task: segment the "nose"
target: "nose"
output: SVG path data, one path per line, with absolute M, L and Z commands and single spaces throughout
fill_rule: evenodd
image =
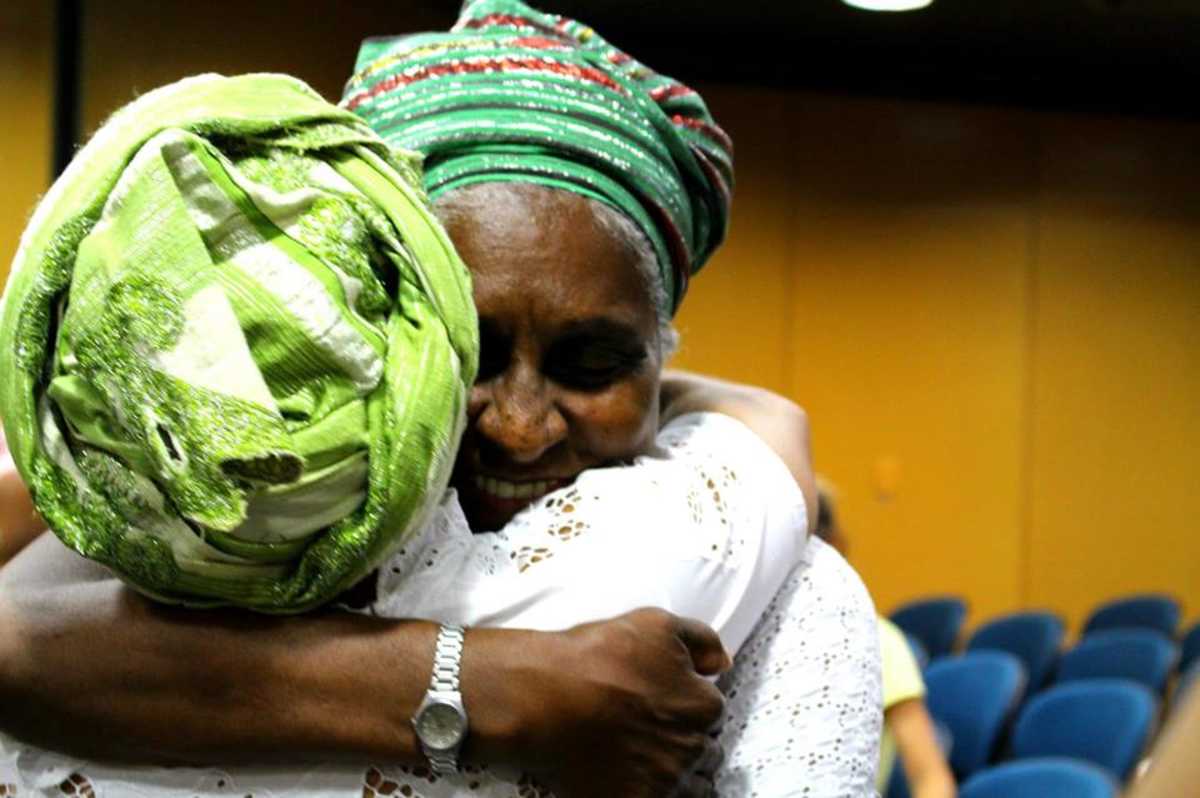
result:
M 567 438 L 567 424 L 552 395 L 552 388 L 544 377 L 532 369 L 515 365 L 507 371 L 473 388 L 470 409 L 476 431 L 488 442 L 495 446 L 510 463 L 525 465 L 536 462 L 548 451 Z

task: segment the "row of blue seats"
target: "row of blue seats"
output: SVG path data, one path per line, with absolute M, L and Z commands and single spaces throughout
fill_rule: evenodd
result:
M 1087 679 L 1051 687 L 1035 695 L 1020 707 L 1027 683 L 1025 670 L 1016 656 L 999 651 L 977 651 L 935 660 L 925 672 L 927 706 L 939 730 L 939 737 L 954 775 L 962 786 L 962 795 L 1045 795 L 1057 798 L 1097 795 L 1116 795 L 1116 786 L 1130 778 L 1152 735 L 1159 708 L 1159 698 L 1145 686 L 1124 679 Z M 906 798 L 908 791 L 902 774 L 897 772 L 885 794 L 890 798 Z M 1061 790 L 1054 786 L 1062 780 L 1072 784 L 1079 782 L 1078 789 Z M 1018 779 L 1027 789 L 1002 792 Z M 1037 783 L 1046 787 L 1040 792 L 1032 788 Z
M 1117 798 L 1120 788 L 1116 781 L 1104 770 L 1085 762 L 1066 758 L 1048 757 L 1004 763 L 980 772 L 963 784 L 958 793 L 960 798 Z
M 1014 712 L 1021 707 L 1012 726 L 1005 754 L 1014 759 L 1034 757 L 1068 757 L 1087 761 L 1108 771 L 1112 777 L 1122 782 L 1131 774 L 1151 734 L 1160 702 L 1150 690 L 1132 681 L 1120 679 L 1091 679 L 1054 686 L 1037 694 L 1020 706 L 1027 682 L 1024 669 L 1016 657 L 1002 652 L 980 651 L 936 660 L 926 672 L 926 702 L 932 717 L 948 730 L 952 743 L 947 760 L 960 783 L 995 760 Z
M 1021 660 L 1027 675 L 1026 693 L 1031 694 L 1050 684 L 1097 678 L 1124 678 L 1143 684 L 1158 695 L 1166 695 L 1168 683 L 1180 660 L 1179 646 L 1158 632 L 1147 629 L 1116 629 L 1093 633 L 1069 649 L 1060 653 L 1062 632 L 1039 634 L 1037 622 L 1046 619 L 1025 615 L 1002 620 L 984 627 L 968 642 L 967 651 L 1000 651 L 1014 655 Z M 1181 672 L 1176 694 L 1181 696 L 1200 676 L 1200 659 Z M 909 645 L 923 671 L 931 662 L 919 640 L 909 636 Z
M 1158 712 L 1158 699 L 1145 687 L 1127 680 L 1111 679 L 1085 680 L 1051 688 L 1036 695 L 1012 719 L 1025 687 L 1025 674 L 1017 658 L 1005 653 L 984 651 L 940 658 L 926 672 L 926 703 L 939 731 L 939 739 L 960 788 L 960 798 L 1116 798 L 1121 784 L 1130 778 L 1152 734 Z M 885 794 L 889 798 L 907 798 L 910 794 L 901 768 L 897 768 Z
M 1173 639 L 1179 619 L 1179 604 L 1168 596 L 1150 596 L 1122 598 L 1098 608 L 1085 623 L 1083 640 L 1059 665 L 1058 660 L 1066 629 L 1060 616 L 1050 612 L 1019 612 L 997 618 L 977 629 L 967 642 L 967 650 L 1005 650 L 1019 657 L 1028 670 L 1031 692 L 1048 683 L 1058 663 L 1059 677 L 1078 678 L 1083 676 L 1128 675 L 1120 672 L 1091 671 L 1089 663 L 1120 655 L 1132 674 L 1160 693 L 1172 668 L 1183 673 L 1200 661 L 1200 622 L 1184 635 L 1177 645 Z M 890 618 L 918 644 L 914 649 L 935 658 L 952 652 L 966 616 L 966 603 L 955 597 L 940 597 L 907 604 L 894 612 Z
M 1200 623 L 1177 644 L 1171 637 L 1179 623 L 1179 607 L 1170 597 L 1140 596 L 1102 606 L 1090 616 L 1080 644 L 1060 655 L 1065 629 L 1061 617 L 1047 612 L 1014 613 L 981 626 L 968 640 L 965 655 L 950 656 L 966 615 L 966 604 L 955 598 L 941 598 L 903 607 L 891 617 L 906 632 L 917 654 L 927 645 L 940 655 L 925 669 L 927 704 L 940 729 L 949 762 L 961 785 L 961 798 L 997 798 L 1001 796 L 1114 798 L 1136 765 L 1151 736 L 1168 679 L 1178 663 L 1183 676 L 1175 696 L 1189 692 L 1189 684 L 1200 683 Z M 901 774 L 885 794 L 889 797 L 906 795 Z M 940 625 L 929 621 L 930 614 L 943 616 Z M 1049 681 L 1054 686 L 1037 693 Z M 999 758 L 1013 760 L 993 764 Z

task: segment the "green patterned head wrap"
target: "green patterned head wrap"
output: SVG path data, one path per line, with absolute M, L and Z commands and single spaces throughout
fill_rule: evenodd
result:
M 640 64 L 578 21 L 536 11 L 520 0 L 468 0 L 452 32 L 369 39 L 361 47 L 354 76 L 348 81 L 342 105 L 363 117 L 388 143 L 425 155 L 425 187 L 431 197 L 474 183 L 505 181 L 531 182 L 576 192 L 611 205 L 635 221 L 655 248 L 669 307 L 660 309 L 664 316 L 673 315 L 684 295 L 688 278 L 702 266 L 725 236 L 733 178 L 731 141 L 712 119 L 701 97 L 687 87 Z
M 399 546 L 442 495 L 464 423 L 465 398 L 477 369 L 477 330 L 468 274 L 425 202 L 414 157 L 391 151 L 357 116 L 328 104 L 302 82 L 280 75 L 205 76 L 185 80 L 142 96 L 104 125 L 43 199 L 23 237 L 4 296 L 0 344 L 0 412 L 16 463 L 41 513 L 66 545 L 110 567 L 139 590 L 163 600 L 201 606 L 232 604 L 269 612 L 299 611 L 325 602 L 362 577 Z

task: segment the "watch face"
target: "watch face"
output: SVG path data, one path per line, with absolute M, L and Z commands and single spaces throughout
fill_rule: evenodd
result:
M 417 718 L 416 731 L 426 746 L 438 750 L 450 750 L 460 742 L 465 732 L 465 718 L 455 706 L 445 703 L 434 703 L 427 706 Z

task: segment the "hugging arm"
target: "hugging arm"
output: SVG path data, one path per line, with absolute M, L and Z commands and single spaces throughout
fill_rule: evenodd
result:
M 179 610 L 146 602 L 98 567 L 67 551 L 52 535 L 44 535 L 0 573 L 0 730 L 28 741 L 85 757 L 187 764 L 330 760 L 421 762 L 409 722 L 428 684 L 436 625 L 422 621 L 381 619 L 330 611 L 299 618 L 270 618 L 235 612 Z M 473 723 L 464 760 L 504 763 L 557 778 L 555 767 L 569 762 L 578 766 L 561 795 L 661 795 L 687 771 L 697 755 L 697 741 L 720 713 L 721 698 L 701 674 L 716 674 L 728 665 L 718 639 L 704 626 L 655 611 L 644 611 L 558 633 L 470 629 L 463 662 L 463 690 Z
M 494 535 L 470 535 L 449 505 L 446 524 L 434 525 L 381 573 L 379 611 L 392 616 L 408 609 L 418 616 L 452 620 L 470 626 L 553 629 L 619 614 L 641 606 L 656 606 L 713 626 L 731 654 L 739 649 L 799 558 L 809 514 L 797 473 L 811 481 L 804 413 L 787 401 L 749 388 L 682 376 L 664 399 L 664 424 L 652 449 L 626 466 L 585 470 L 572 485 L 529 506 Z M 761 436 L 763 429 L 786 430 L 794 455 L 789 462 Z M 438 589 L 449 577 L 456 590 Z
M 103 570 L 67 551 L 52 536 L 45 536 L 0 574 L 0 700 L 12 709 L 0 722 L 0 729 L 46 746 L 94 756 L 193 763 L 262 760 L 285 753 L 292 760 L 330 757 L 415 762 L 420 760 L 409 723 L 428 682 L 435 626 L 421 621 L 376 619 L 329 611 L 302 618 L 277 619 L 232 612 L 194 612 L 156 606 L 131 593 Z M 641 611 L 559 632 L 472 629 L 464 658 L 464 691 L 473 724 L 465 760 L 511 764 L 540 776 L 563 796 L 601 794 L 659 794 L 689 768 L 722 704 L 714 688 L 696 674 L 715 674 L 728 664 L 720 643 L 706 627 L 658 611 Z M 646 602 L 636 590 L 614 611 L 575 619 L 607 617 Z M 611 579 L 608 587 L 632 583 Z M 758 591 L 768 599 L 773 586 Z
M 153 604 L 132 593 L 108 573 L 65 549 L 52 535 L 43 536 L 0 572 L 0 699 L 4 702 L 3 730 L 29 742 L 75 754 L 130 761 L 179 762 L 261 756 L 276 745 L 301 756 L 345 754 L 361 750 L 415 759 L 414 744 L 400 714 L 414 701 L 422 652 L 433 646 L 432 626 L 416 623 L 377 624 L 352 615 L 327 613 L 298 622 L 236 613 L 182 611 Z M 387 712 L 366 712 L 367 688 L 387 668 L 413 674 L 411 691 L 392 689 Z M 337 668 L 353 659 L 355 668 Z

